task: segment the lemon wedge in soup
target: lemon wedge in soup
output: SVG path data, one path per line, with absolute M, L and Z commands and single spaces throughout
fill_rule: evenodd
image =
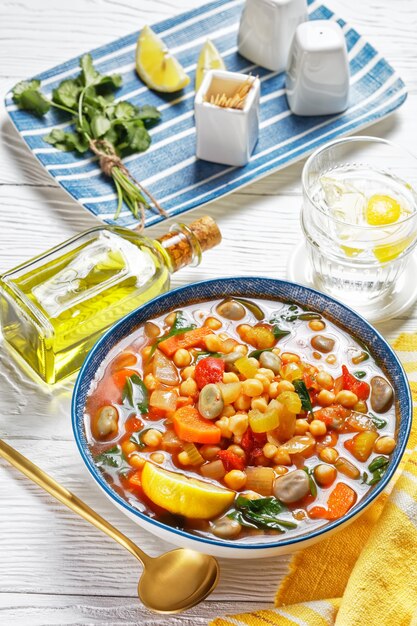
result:
M 368 224 L 374 226 L 379 226 L 393 224 L 401 217 L 401 207 L 398 201 L 387 195 L 375 194 L 369 198 L 365 212 L 365 217 Z
M 190 79 L 177 59 L 171 55 L 168 49 L 163 42 L 149 26 L 145 26 L 142 30 L 138 39 L 136 51 L 136 69 L 139 76 L 146 84 L 149 88 L 162 92 L 175 92 L 185 87 L 190 81 Z
M 141 477 L 141 482 L 144 493 L 152 502 L 172 513 L 196 519 L 210 519 L 219 515 L 233 502 L 236 493 L 208 483 L 163 469 L 148 461 L 144 465 Z
M 195 90 L 198 90 L 207 71 L 216 69 L 225 70 L 225 64 L 216 46 L 208 39 L 202 48 L 198 60 L 195 81 Z

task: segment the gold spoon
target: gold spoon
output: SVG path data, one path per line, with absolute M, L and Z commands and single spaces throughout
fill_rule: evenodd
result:
M 84 519 L 116 541 L 126 549 L 142 563 L 144 570 L 138 584 L 138 596 L 146 607 L 158 613 L 178 613 L 194 606 L 206 598 L 217 585 L 219 574 L 219 566 L 214 558 L 189 549 L 179 548 L 154 558 L 145 553 L 128 538 L 77 497 L 16 450 L 0 439 L 0 455 L 12 465 L 50 494 Z

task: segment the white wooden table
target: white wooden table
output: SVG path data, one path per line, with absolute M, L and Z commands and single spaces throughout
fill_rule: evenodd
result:
M 0 625 L 102 624 L 204 625 L 217 614 L 271 605 L 277 584 L 288 567 L 286 558 L 243 562 L 221 561 L 222 574 L 218 588 L 207 602 L 179 617 L 156 617 L 143 608 L 135 595 L 139 566 L 123 550 L 5 464 L 0 461 Z M 150 23 L 201 4 L 201 0 L 60 0 L 0 0 L 0 99 L 19 80 Z M 222 249 L 207 253 L 201 266 L 174 275 L 173 287 L 202 279 L 238 274 L 285 277 L 286 259 L 299 239 L 300 175 L 302 164 L 297 164 L 193 213 L 193 219 L 209 212 L 219 223 L 224 237 Z M 152 554 L 169 548 L 128 520 L 99 491 L 82 464 L 71 433 L 69 407 L 72 383 L 50 390 L 41 389 L 22 375 L 0 343 L 0 435 L 55 477 Z M 52 180 L 31 155 L 10 124 L 1 103 L 0 120 L 0 273 L 95 224 L 95 219 L 79 207 Z M 367 133 L 384 137 L 415 150 L 417 142 L 417 1 L 409 0 L 328 0 L 328 5 L 355 26 L 390 60 L 408 85 L 409 98 L 399 112 L 372 127 Z M 404 316 L 380 325 L 380 330 L 390 340 L 402 330 L 416 330 L 417 307 Z M 148 230 L 150 236 L 159 236 L 167 227 L 167 223 Z

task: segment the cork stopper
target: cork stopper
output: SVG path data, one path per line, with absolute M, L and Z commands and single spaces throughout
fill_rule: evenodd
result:
M 171 267 L 171 271 L 175 272 L 187 265 L 198 265 L 201 259 L 202 252 L 210 249 L 217 245 L 221 242 L 221 233 L 215 221 L 209 216 L 205 216 L 188 225 L 182 224 L 177 224 L 173 226 L 169 232 L 156 240 L 161 245 L 168 256 Z
M 211 249 L 220 243 L 222 238 L 221 233 L 216 222 L 210 216 L 206 215 L 188 225 L 188 227 L 198 241 L 202 252 Z

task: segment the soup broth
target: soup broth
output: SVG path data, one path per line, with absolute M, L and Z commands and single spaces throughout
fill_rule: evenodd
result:
M 85 412 L 85 428 L 92 455 L 112 488 L 141 512 L 171 526 L 197 534 L 237 542 L 276 541 L 278 536 L 301 535 L 343 516 L 383 477 L 396 444 L 396 416 L 394 392 L 390 383 L 368 349 L 346 331 L 314 311 L 307 311 L 294 304 L 274 301 L 232 298 L 196 303 L 147 322 L 110 351 L 99 370 L 89 392 Z

